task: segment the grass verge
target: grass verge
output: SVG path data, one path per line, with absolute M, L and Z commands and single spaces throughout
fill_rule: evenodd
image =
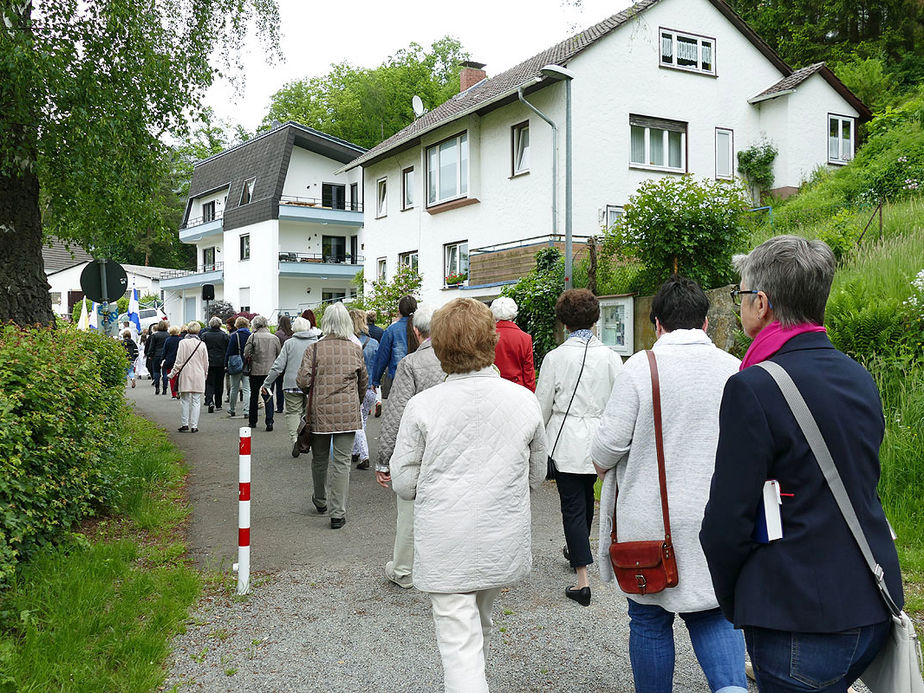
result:
M 189 608 L 201 591 L 201 578 L 184 560 L 186 549 L 181 530 L 189 510 L 183 495 L 184 467 L 180 453 L 152 423 L 131 414 L 125 426 L 121 455 L 128 480 L 109 517 L 88 522 L 64 544 L 39 551 L 28 564 L 21 566 L 11 587 L 0 596 L 0 690 L 18 692 L 60 690 L 140 692 L 156 689 L 165 679 L 164 665 L 172 635 L 182 630 Z

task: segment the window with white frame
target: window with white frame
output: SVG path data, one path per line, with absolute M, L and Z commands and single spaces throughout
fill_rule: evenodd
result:
M 250 312 L 250 287 L 241 287 L 239 290 L 239 303 L 241 312 Z
M 376 280 L 380 282 L 385 282 L 387 277 L 387 267 L 386 258 L 378 258 L 376 265 Z
M 202 252 L 203 266 L 203 271 L 208 272 L 216 269 L 215 262 L 216 249 L 213 245 L 212 247 L 204 248 Z
M 415 174 L 413 166 L 402 170 L 402 209 L 409 209 L 415 206 L 416 191 L 415 186 Z
M 529 121 L 512 126 L 512 175 L 517 175 L 529 171 L 530 161 Z
M 444 245 L 444 270 L 445 284 L 448 286 L 455 286 L 463 284 L 468 280 L 469 266 L 469 253 L 467 240 L 455 243 Z
M 255 185 L 255 178 L 250 178 L 252 179 L 245 180 L 242 189 L 241 199 L 239 204 L 242 206 L 250 203 L 252 199 Z
M 845 164 L 853 159 L 854 147 L 853 118 L 828 114 L 828 162 L 836 164 Z
M 622 206 L 614 205 L 606 205 L 604 222 L 607 228 L 611 228 L 619 223 L 624 214 L 624 209 Z
M 712 38 L 693 35 L 662 28 L 660 32 L 661 52 L 661 65 L 671 67 L 710 74 L 715 74 L 715 40 Z
M 635 115 L 630 115 L 630 164 L 633 166 L 677 172 L 684 172 L 686 168 L 686 138 L 687 124 L 683 122 Z
M 376 184 L 376 217 L 383 217 L 387 215 L 387 178 L 380 178 Z
M 216 201 L 211 201 L 202 205 L 202 219 L 203 223 L 206 223 L 212 221 L 216 218 Z
M 239 259 L 242 261 L 250 259 L 250 239 L 249 234 L 242 234 L 239 239 L 239 248 L 240 252 Z
M 418 251 L 416 250 L 398 254 L 398 259 L 399 265 L 409 266 L 414 272 L 418 271 Z
M 733 130 L 722 128 L 716 128 L 715 133 L 715 175 L 717 179 L 734 179 L 734 147 Z
M 465 196 L 468 192 L 469 158 L 469 150 L 467 133 L 463 133 L 427 148 L 428 206 Z

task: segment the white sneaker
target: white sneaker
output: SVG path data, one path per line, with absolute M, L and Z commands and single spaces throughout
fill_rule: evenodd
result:
M 386 563 L 384 570 L 386 578 L 396 585 L 404 589 L 409 589 L 414 587 L 411 575 L 400 577 L 397 576 L 394 571 L 394 564 L 392 560 Z

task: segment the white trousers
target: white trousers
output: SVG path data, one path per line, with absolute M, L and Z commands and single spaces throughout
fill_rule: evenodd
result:
M 393 552 L 393 569 L 396 576 L 400 578 L 412 575 L 414 552 L 414 513 L 415 501 L 403 499 L 396 495 L 397 504 L 396 534 Z
M 489 693 L 485 673 L 485 662 L 488 650 L 488 644 L 493 624 L 491 617 L 493 603 L 501 589 L 495 588 L 467 593 L 430 593 L 437 640 L 440 652 L 444 676 L 444 688 L 447 693 Z
M 202 393 L 184 392 L 180 392 L 181 412 L 181 425 L 193 428 L 198 428 L 202 397 Z

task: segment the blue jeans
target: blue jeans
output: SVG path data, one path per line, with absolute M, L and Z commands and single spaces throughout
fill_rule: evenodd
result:
M 753 627 L 744 627 L 745 636 L 759 689 L 763 693 L 815 692 L 820 693 L 845 693 L 850 685 L 855 682 L 878 653 L 889 634 L 891 621 L 831 634 L 787 632 Z
M 642 605 L 628 598 L 628 613 L 630 617 L 630 633 L 629 648 L 636 693 L 672 693 L 675 652 L 672 624 L 676 615 L 656 605 Z M 706 677 L 711 691 L 726 693 L 746 693 L 747 687 L 744 658 L 744 637 L 724 617 L 719 608 L 705 611 L 680 614 L 688 630 L 695 654 Z

